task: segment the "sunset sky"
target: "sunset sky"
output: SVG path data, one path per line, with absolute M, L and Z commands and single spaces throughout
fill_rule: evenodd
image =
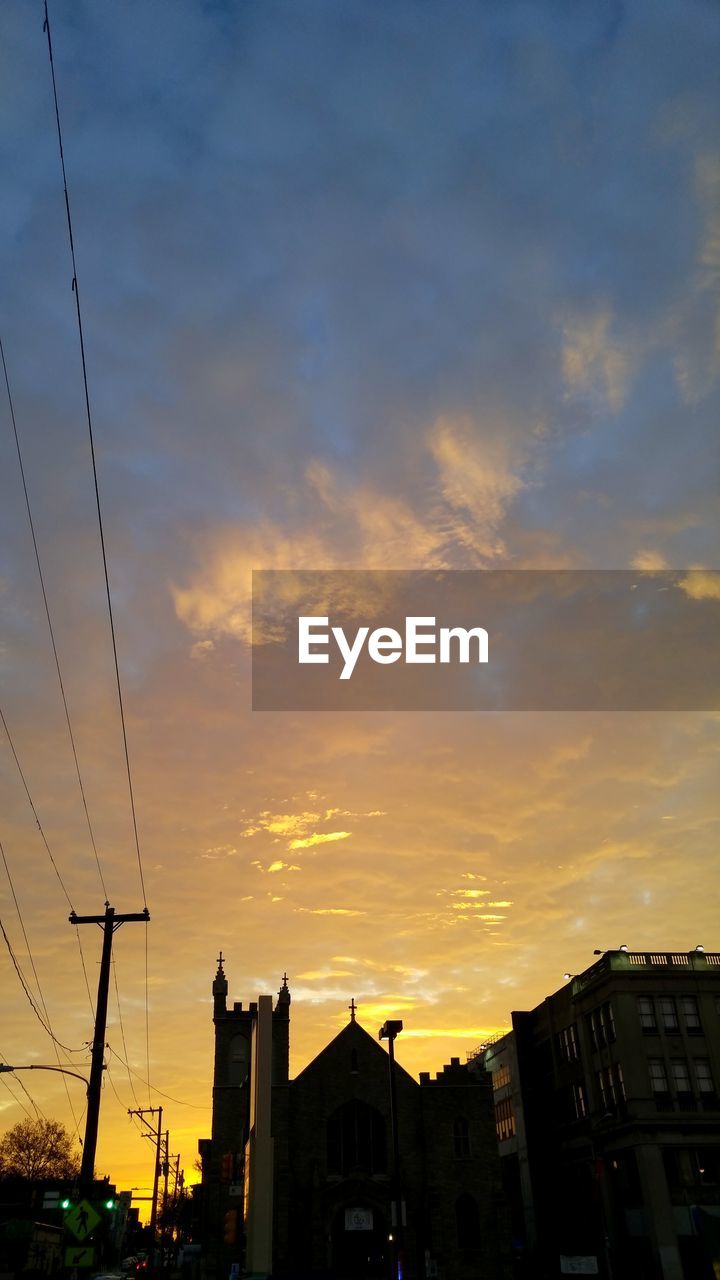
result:
M 286 970 L 292 995 L 291 1068 L 296 1073 L 344 1025 L 351 996 L 372 1035 L 388 1015 L 405 1020 L 397 1058 L 414 1073 L 466 1053 L 592 961 L 593 948 L 717 948 L 718 715 L 709 713 L 252 713 L 249 636 L 251 569 L 717 568 L 720 347 L 720 11 L 707 0 L 464 3 L 459 0 L 183 0 L 51 0 L 49 7 L 73 221 L 99 479 L 147 900 L 150 1093 L 146 1083 L 145 926 L 129 923 L 116 934 L 117 981 L 129 1067 L 109 1053 L 97 1166 L 122 1186 L 147 1186 L 153 1161 L 126 1108 L 160 1101 L 186 1173 L 210 1124 L 213 974 L 222 948 L 232 1000 L 276 992 Z M 0 16 L 0 328 L 49 604 L 93 829 L 110 900 L 119 913 L 142 909 L 107 620 L 48 54 L 40 4 L 6 0 Z M 79 914 L 102 912 L 104 898 L 78 790 L 32 547 L 5 387 L 0 438 L 0 704 L 53 857 Z M 0 738 L 0 836 L 53 1029 L 83 1071 L 93 1027 L 75 931 L 5 735 Z M 0 941 L 0 1055 L 8 1063 L 55 1063 L 52 1049 Z M 0 865 L 0 914 L 35 1000 L 35 980 L 5 867 Z M 44 1113 L 75 1126 L 59 1075 L 21 1078 Z M 8 1075 L 0 1077 L 0 1131 L 21 1119 L 28 1099 Z M 94 999 L 101 932 L 85 926 L 80 935 Z M 114 983 L 107 1040 L 125 1058 Z M 67 1081 L 82 1132 L 83 1085 Z

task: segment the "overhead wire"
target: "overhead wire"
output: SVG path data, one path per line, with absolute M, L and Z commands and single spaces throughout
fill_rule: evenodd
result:
M 192 1109 L 205 1110 L 205 1107 L 200 1104 L 194 1104 L 177 1098 L 161 1090 L 153 1084 L 151 1087 L 153 1093 L 170 1101 L 178 1105 L 189 1107 Z M 122 1058 L 118 1051 L 109 1044 L 107 1046 L 111 1054 L 118 1058 L 123 1065 L 143 1084 L 148 1085 L 148 1081 Z
M 58 650 L 52 621 L 27 483 L 4 347 L 0 335 L 0 356 L 2 364 L 10 417 L 15 443 L 23 491 L 33 547 L 48 628 L 76 773 L 86 821 L 104 898 L 108 896 L 88 807 L 61 669 Z M 76 925 L 76 934 L 84 982 L 90 1005 L 91 1013 L 94 1020 L 94 1009 L 80 933 Z M 71 906 L 69 895 L 48 847 L 37 814 L 32 806 L 38 826 L 45 841 L 46 847 L 67 899 Z M 3 722 L 29 800 L 28 788 L 4 718 Z
M 44 0 L 44 30 L 46 34 L 52 89 L 72 271 L 72 290 L 74 294 L 82 373 L 83 387 L 103 570 L 124 754 L 137 864 L 144 907 L 148 908 L 131 767 L 111 592 L 96 457 L 83 325 L 73 227 L 64 150 L 48 3 Z M 146 1065 L 148 1082 L 150 1077 L 148 932 L 146 923 L 145 940 L 145 1019 Z
M 68 1053 L 76 1053 L 80 1050 L 73 1050 L 59 1040 L 50 1024 L 50 1020 L 44 998 L 40 991 L 40 1001 L 45 1013 L 44 1019 L 36 1004 L 18 961 L 2 920 L 0 920 L 0 931 L 3 935 L 6 946 L 23 990 L 27 997 L 32 1010 L 40 1024 L 49 1035 L 55 1052 L 55 1056 L 59 1066 L 61 1066 L 60 1052 L 58 1046 L 62 1047 Z M 79 1123 L 70 1093 L 67 1080 L 63 1074 L 63 1083 L 68 1100 L 68 1104 L 73 1120 L 74 1129 L 79 1140 Z
M 44 1114 L 20 1078 L 11 1072 L 13 1080 L 25 1094 L 33 1107 L 37 1119 L 45 1119 Z M 33 1118 L 31 1113 L 21 1098 L 17 1097 L 10 1085 L 6 1077 L 7 1073 L 2 1073 L 0 1078 L 17 1104 L 31 1120 Z M 0 1059 L 5 1065 L 9 1065 L 6 1056 L 0 1051 Z
M 90 401 L 87 368 L 74 239 L 66 170 L 52 42 L 47 0 L 44 1 L 44 29 L 47 39 L 60 160 L 63 182 L 66 217 L 73 274 L 72 284 L 78 329 L 86 416 L 89 438 L 95 496 L 114 664 L 128 787 L 139 875 L 144 907 L 147 902 L 132 778 L 113 611 L 95 452 L 94 434 Z
M 51 644 L 78 783 L 90 839 L 103 892 L 104 898 L 108 896 L 88 807 L 70 715 L 50 611 L 34 522 L 31 507 L 23 460 L 3 344 L 0 335 L 0 351 L 9 407 L 10 416 L 15 442 L 26 508 Z
M 11 734 L 1 707 L 0 708 L 0 716 L 22 783 L 44 845 L 54 871 L 71 911 L 73 911 L 74 907 L 63 879 L 57 866 L 41 823 L 26 780 Z
M 117 968 L 115 958 L 113 954 L 112 959 L 112 968 L 118 1013 L 119 1023 L 124 1055 L 126 1060 L 129 1058 L 127 1047 L 124 1028 L 117 975 Z M 139 1106 L 132 1076 L 128 1067 L 127 1073 L 129 1085 L 132 1093 L 135 1106 Z

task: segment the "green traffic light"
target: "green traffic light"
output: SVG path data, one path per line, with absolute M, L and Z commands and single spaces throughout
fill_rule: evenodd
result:
M 110 1210 L 115 1208 L 115 1201 L 112 1199 L 110 1199 L 105 1202 L 105 1207 Z
M 69 1199 L 65 1199 L 61 1201 L 61 1207 L 64 1211 L 70 1208 L 71 1203 Z

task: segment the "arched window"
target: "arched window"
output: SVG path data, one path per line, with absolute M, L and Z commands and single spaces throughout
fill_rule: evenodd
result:
M 350 1100 L 336 1109 L 328 1119 L 327 1130 L 327 1163 L 328 1173 L 346 1176 L 357 1171 L 371 1174 L 385 1172 L 387 1167 L 385 1125 L 382 1115 L 374 1108 L 359 1100 Z
M 228 1084 L 232 1086 L 242 1086 L 248 1078 L 248 1061 L 249 1057 L 248 1042 L 245 1036 L 237 1035 L 230 1041 L 228 1061 Z
M 480 1226 L 478 1205 L 473 1196 L 468 1193 L 463 1193 L 458 1198 L 455 1204 L 457 1236 L 458 1246 L 462 1249 L 478 1248 L 480 1243 Z
M 454 1153 L 456 1158 L 470 1157 L 470 1146 L 469 1125 L 467 1119 L 461 1116 L 455 1119 L 453 1125 Z

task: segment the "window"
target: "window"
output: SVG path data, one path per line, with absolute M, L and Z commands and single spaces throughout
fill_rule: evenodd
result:
M 691 1034 L 700 1034 L 702 1030 L 697 1001 L 694 996 L 683 996 L 680 1002 L 686 1030 Z
M 676 1092 L 686 1094 L 691 1093 L 690 1084 L 690 1076 L 687 1062 L 682 1059 L 673 1059 L 671 1063 L 671 1071 L 673 1086 Z
M 664 1061 L 660 1059 L 650 1059 L 648 1063 L 651 1089 L 653 1093 L 668 1093 L 668 1084 L 666 1071 Z
M 469 1249 L 478 1248 L 480 1243 L 480 1219 L 477 1201 L 468 1193 L 464 1193 L 458 1197 L 455 1205 L 457 1237 L 458 1246 L 462 1249 Z
M 386 1172 L 386 1154 L 385 1123 L 381 1114 L 364 1102 L 357 1100 L 350 1100 L 335 1110 L 328 1119 L 327 1130 L 327 1165 L 329 1173 L 347 1175 L 356 1171 L 371 1173 Z
M 495 1111 L 496 1125 L 496 1132 L 499 1141 L 504 1141 L 514 1136 L 516 1132 L 515 1116 L 511 1098 L 504 1098 L 496 1103 Z
M 454 1120 L 453 1127 L 454 1153 L 456 1158 L 470 1157 L 470 1148 L 469 1125 L 466 1117 L 458 1117 Z
M 642 996 L 637 998 L 637 1005 L 639 1021 L 642 1031 L 647 1033 L 656 1031 L 656 1026 L 654 1008 L 652 998 Z
M 659 1002 L 660 1017 L 663 1028 L 667 1031 L 678 1031 L 678 1020 L 675 1005 L 675 1001 L 670 997 L 660 997 Z
M 572 1085 L 573 1106 L 576 1119 L 584 1119 L 587 1115 L 587 1102 L 584 1088 L 582 1084 L 578 1083 Z
M 694 1062 L 694 1068 L 698 1091 L 702 1094 L 710 1094 L 714 1093 L 714 1084 L 710 1064 L 707 1059 L 696 1059 Z
M 599 1101 L 601 1110 L 605 1112 L 616 1111 L 619 1102 L 625 1100 L 625 1094 L 622 1073 L 620 1066 L 616 1064 L 602 1069 L 596 1073 Z
M 605 1002 L 589 1015 L 588 1022 L 593 1048 L 597 1050 L 615 1040 L 615 1028 L 613 1012 L 609 1002 Z
M 575 1023 L 571 1025 L 559 1032 L 558 1039 L 559 1048 L 561 1056 L 566 1062 L 578 1061 L 578 1047 Z
M 618 1096 L 623 1102 L 626 1101 L 626 1096 L 622 1069 L 619 1063 L 615 1065 L 615 1073 Z
M 241 1035 L 237 1035 L 232 1038 L 230 1045 L 228 1068 L 228 1085 L 233 1086 L 242 1086 L 246 1082 L 249 1069 L 249 1049 L 247 1037 Z
M 509 1065 L 505 1063 L 492 1072 L 492 1080 L 493 1090 L 496 1091 L 510 1083 L 511 1075 Z

